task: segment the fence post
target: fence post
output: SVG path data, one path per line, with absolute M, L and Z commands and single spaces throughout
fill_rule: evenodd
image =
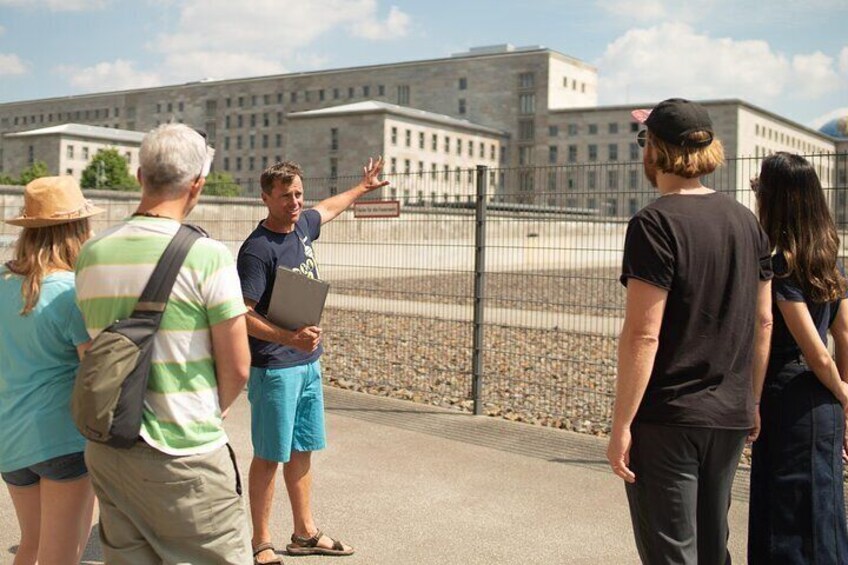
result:
M 474 283 L 473 341 L 472 366 L 472 386 L 473 410 L 475 415 L 483 415 L 482 394 L 484 331 L 485 266 L 486 206 L 487 189 L 486 184 L 488 167 L 479 164 L 476 168 L 476 209 L 475 232 L 475 260 Z

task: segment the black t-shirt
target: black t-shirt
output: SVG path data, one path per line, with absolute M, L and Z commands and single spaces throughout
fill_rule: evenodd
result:
M 827 342 L 827 333 L 840 305 L 840 300 L 832 302 L 816 303 L 808 300 L 797 278 L 793 275 L 787 276 L 788 266 L 782 251 L 773 256 L 774 275 L 773 286 L 773 316 L 774 320 L 769 368 L 770 374 L 781 369 L 788 362 L 796 360 L 801 356 L 800 348 L 791 334 L 778 307 L 778 301 L 805 302 L 822 341 L 826 346 Z M 840 262 L 839 269 L 844 276 L 843 268 Z
M 238 253 L 237 266 L 244 298 L 256 302 L 255 311 L 263 316 L 267 315 L 278 266 L 285 266 L 313 278 L 319 278 L 312 242 L 320 236 L 321 219 L 320 213 L 312 208 L 303 212 L 297 222 L 294 231 L 289 233 L 278 233 L 265 228 L 261 222 L 243 243 Z M 251 352 L 251 366 L 263 368 L 283 368 L 307 364 L 319 358 L 323 352 L 322 344 L 313 352 L 307 353 L 275 343 L 264 341 L 251 336 L 249 340 Z
M 770 247 L 767 237 L 750 211 L 730 197 L 719 193 L 696 195 L 668 195 L 659 198 L 636 214 L 628 224 L 621 281 L 625 286 L 629 278 L 636 278 L 669 291 L 659 337 L 658 349 L 649 383 L 635 421 L 676 425 L 731 429 L 747 429 L 753 424 L 752 379 L 751 368 L 757 304 L 758 282 L 772 278 Z

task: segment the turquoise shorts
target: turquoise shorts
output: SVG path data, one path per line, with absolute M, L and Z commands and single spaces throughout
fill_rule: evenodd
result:
M 323 449 L 326 444 L 320 360 L 308 364 L 284 368 L 261 368 L 251 367 L 248 388 L 248 397 L 251 407 L 251 427 L 254 456 L 270 461 L 289 462 L 292 451 L 309 452 Z

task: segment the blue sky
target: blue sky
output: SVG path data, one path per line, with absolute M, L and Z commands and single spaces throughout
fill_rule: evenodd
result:
M 848 0 L 697 1 L 635 0 L 410 1 L 356 0 L 0 0 L 0 102 L 191 81 L 206 78 L 227 78 L 442 57 L 476 46 L 493 44 L 542 45 L 593 64 L 600 70 L 600 104 L 649 102 L 672 96 L 707 98 L 739 97 L 814 127 L 832 113 L 848 114 Z

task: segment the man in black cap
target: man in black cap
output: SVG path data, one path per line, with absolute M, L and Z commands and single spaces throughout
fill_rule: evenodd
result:
M 771 330 L 771 247 L 754 214 L 732 198 L 703 186 L 700 180 L 723 163 L 723 147 L 715 135 L 708 112 L 701 105 L 682 99 L 670 99 L 649 110 L 635 110 L 632 117 L 648 128 L 638 134 L 646 176 L 661 196 L 636 214 L 627 226 L 621 282 L 627 287 L 626 317 L 619 342 L 617 389 L 608 458 L 615 473 L 624 479 L 638 551 L 644 563 L 718 565 L 729 563 L 727 516 L 733 479 L 746 436 L 753 440 L 759 431 L 758 402 L 765 373 Z

